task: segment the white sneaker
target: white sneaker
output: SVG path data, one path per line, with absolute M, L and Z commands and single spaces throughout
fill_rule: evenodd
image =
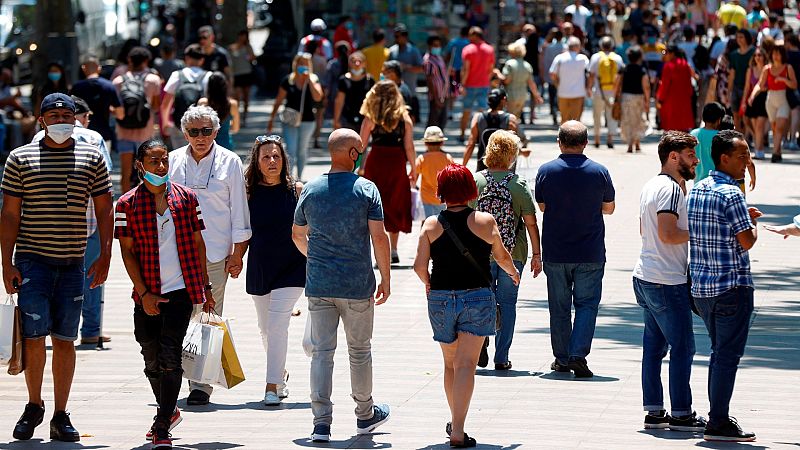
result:
M 289 395 L 289 391 L 288 386 L 284 383 L 282 383 L 277 385 L 277 394 L 279 398 L 283 399 L 288 397 Z
M 264 398 L 264 404 L 267 406 L 276 406 L 280 405 L 281 401 L 281 399 L 276 392 L 268 391 L 266 391 Z

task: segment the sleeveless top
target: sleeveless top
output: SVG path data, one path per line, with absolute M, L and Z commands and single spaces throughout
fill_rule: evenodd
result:
M 265 295 L 278 288 L 295 287 L 304 287 L 306 279 L 306 258 L 299 251 L 292 240 L 291 233 L 295 208 L 297 204 L 295 194 L 282 184 L 274 186 L 256 185 L 250 195 L 248 202 L 252 234 L 249 244 L 246 279 L 246 292 L 251 295 Z
M 490 265 L 490 257 L 492 245 L 474 234 L 469 228 L 467 222 L 468 217 L 475 211 L 471 208 L 466 208 L 460 212 L 444 211 L 440 213 L 446 218 L 452 229 L 482 269 L 479 273 L 474 266 L 458 249 L 446 231 L 431 244 L 431 257 L 433 261 L 430 284 L 432 290 L 463 290 L 489 287 L 489 282 L 491 278 Z
M 756 73 L 756 67 L 750 67 L 750 74 L 751 72 L 750 78 L 750 82 L 751 86 L 755 86 L 757 84 L 759 77 Z
M 388 131 L 376 124 L 372 132 L 372 145 L 375 146 L 392 146 L 390 147 L 402 146 L 404 134 L 405 121 L 402 118 L 394 130 Z
M 621 92 L 627 94 L 635 94 L 640 95 L 644 94 L 642 83 L 642 78 L 645 74 L 645 70 L 644 67 L 638 64 L 629 64 L 623 71 Z
M 773 75 L 771 68 L 767 72 L 767 89 L 770 91 L 778 91 L 787 89 L 786 83 L 782 81 L 778 82 L 775 78 L 780 77 L 786 78 L 788 75 L 788 66 L 784 64 L 784 67 L 778 75 Z

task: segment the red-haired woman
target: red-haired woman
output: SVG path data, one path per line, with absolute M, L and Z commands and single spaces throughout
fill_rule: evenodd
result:
M 428 298 L 428 309 L 434 340 L 440 343 L 445 363 L 444 386 L 451 412 L 451 421 L 445 429 L 450 436 L 450 446 L 456 448 L 475 447 L 476 441 L 464 432 L 464 423 L 474 387 L 474 375 L 478 359 L 485 337 L 495 334 L 496 304 L 490 285 L 490 253 L 501 268 L 518 284 L 520 275 L 503 244 L 495 219 L 489 214 L 475 211 L 466 205 L 477 197 L 477 190 L 473 175 L 464 165 L 450 164 L 437 174 L 438 195 L 448 208 L 437 216 L 430 217 L 424 222 L 421 232 L 414 269 L 425 285 Z M 433 260 L 432 272 L 428 272 L 429 262 Z

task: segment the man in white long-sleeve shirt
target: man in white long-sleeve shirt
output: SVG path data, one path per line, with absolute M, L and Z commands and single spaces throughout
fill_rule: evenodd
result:
M 196 193 L 205 217 L 205 228 L 202 232 L 206 245 L 207 268 L 213 296 L 216 302 L 215 313 L 222 315 L 225 287 L 228 275 L 238 277 L 243 265 L 242 258 L 251 235 L 249 213 L 241 160 L 238 155 L 214 142 L 220 126 L 218 114 L 208 106 L 191 106 L 181 119 L 181 129 L 189 144 L 169 153 L 169 177 L 171 181 L 189 187 Z M 190 382 L 191 392 L 187 400 L 188 405 L 201 405 L 209 403 L 212 386 Z

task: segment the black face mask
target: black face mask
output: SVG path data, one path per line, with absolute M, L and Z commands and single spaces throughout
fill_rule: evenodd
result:
M 365 152 L 360 152 L 354 147 L 350 150 L 355 150 L 358 156 L 354 159 L 355 160 L 351 159 L 354 163 L 353 172 L 355 172 L 361 165 L 364 153 Z

